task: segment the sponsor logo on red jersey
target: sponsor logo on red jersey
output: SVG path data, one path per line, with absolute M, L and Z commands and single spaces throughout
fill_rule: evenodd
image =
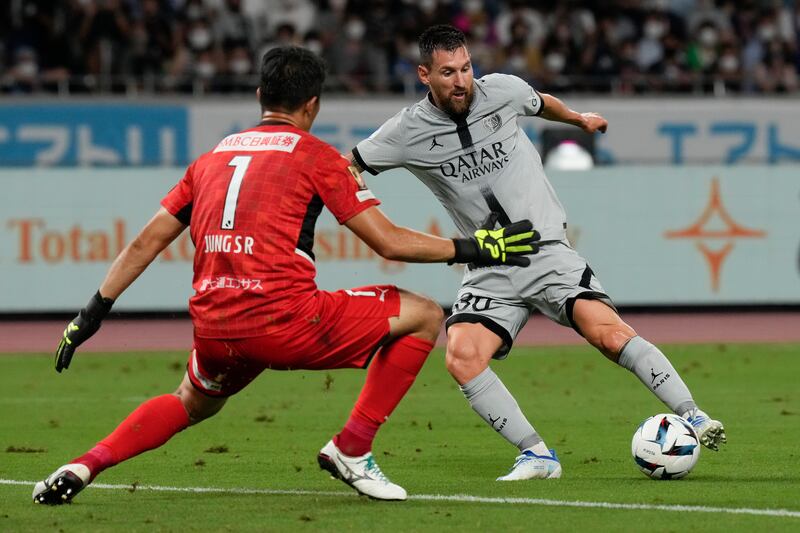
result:
M 231 151 L 274 151 L 293 152 L 298 143 L 301 138 L 298 134 L 286 132 L 268 132 L 248 131 L 227 136 L 217 145 L 213 151 L 214 153 Z

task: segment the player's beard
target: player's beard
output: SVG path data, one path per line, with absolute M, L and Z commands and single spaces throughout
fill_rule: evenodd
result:
M 474 91 L 472 87 L 465 88 L 465 97 L 463 101 L 459 102 L 453 100 L 452 96 L 440 99 L 443 111 L 452 117 L 456 117 L 464 115 L 468 112 L 474 97 Z

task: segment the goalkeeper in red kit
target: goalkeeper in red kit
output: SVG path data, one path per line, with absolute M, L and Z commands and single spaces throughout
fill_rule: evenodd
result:
M 187 226 L 195 245 L 193 286 L 195 293 L 188 304 L 194 327 L 194 340 L 185 375 L 177 390 L 142 403 L 108 436 L 34 486 L 33 502 L 45 504 L 67 503 L 105 469 L 166 443 L 174 434 L 217 413 L 229 397 L 242 389 L 264 370 L 367 368 L 366 382 L 344 427 L 318 452 L 319 465 L 361 493 L 380 500 L 405 500 L 406 491 L 383 475 L 371 452 L 374 435 L 409 389 L 432 348 L 443 319 L 442 309 L 430 299 L 390 285 L 368 286 L 333 292 L 319 291 L 315 285 L 314 226 L 323 206 L 381 256 L 398 261 L 526 265 L 537 250 L 539 236 L 525 220 L 497 229 L 480 229 L 471 238 L 445 239 L 396 226 L 376 207 L 379 203 L 354 167 L 332 147 L 308 133 L 318 112 L 325 71 L 323 62 L 309 51 L 294 46 L 271 49 L 263 58 L 257 95 L 263 112 L 259 126 L 228 136 L 190 165 L 183 178 L 161 201 L 161 208 L 113 263 L 97 293 L 66 328 L 56 353 L 56 371 L 68 368 L 76 348 L 96 332 L 117 298 Z

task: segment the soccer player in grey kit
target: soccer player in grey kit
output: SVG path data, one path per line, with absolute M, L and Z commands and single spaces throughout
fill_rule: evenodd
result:
M 570 245 L 566 235 L 566 214 L 544 172 L 538 152 L 517 123 L 520 116 L 533 116 L 577 126 L 587 133 L 605 132 L 608 124 L 600 114 L 575 112 L 554 96 L 538 92 L 518 77 L 494 73 L 475 80 L 464 34 L 453 26 L 439 25 L 428 28 L 419 38 L 421 61 L 418 77 L 430 90 L 426 97 L 389 119 L 370 137 L 360 142 L 347 156 L 362 169 L 373 174 L 403 166 L 424 183 L 440 201 L 462 234 L 469 235 L 484 224 L 509 224 L 511 220 L 530 219 L 541 235 L 541 249 L 528 268 L 510 267 L 467 268 L 447 326 L 446 366 L 475 412 L 520 451 L 510 471 L 498 481 L 561 477 L 561 466 L 554 451 L 550 450 L 519 408 L 516 400 L 489 366 L 490 359 L 503 359 L 534 308 L 563 326 L 571 326 L 606 357 L 635 374 L 667 407 L 693 424 L 701 443 L 715 451 L 726 439 L 723 425 L 699 409 L 686 385 L 664 354 L 621 320 L 613 304 L 585 260 Z

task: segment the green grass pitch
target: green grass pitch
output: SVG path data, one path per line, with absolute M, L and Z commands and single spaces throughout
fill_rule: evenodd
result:
M 435 351 L 409 394 L 379 434 L 373 449 L 384 472 L 407 489 L 412 499 L 401 503 L 378 502 L 355 496 L 349 488 L 325 475 L 316 465 L 316 451 L 343 425 L 364 378 L 362 371 L 302 372 L 267 372 L 227 404 L 219 415 L 176 436 L 165 446 L 105 472 L 96 483 L 130 485 L 129 490 L 88 488 L 70 506 L 42 507 L 31 504 L 31 486 L 0 482 L 0 531 L 292 531 L 296 530 L 379 531 L 534 531 L 712 531 L 800 531 L 800 347 L 793 345 L 707 345 L 664 347 L 702 407 L 725 423 L 730 443 L 718 454 L 704 449 L 692 474 L 680 481 L 652 481 L 638 472 L 630 456 L 630 438 L 645 417 L 667 410 L 632 376 L 587 347 L 516 348 L 509 359 L 493 365 L 549 446 L 556 448 L 563 463 L 564 478 L 502 484 L 493 480 L 508 470 L 517 452 L 476 417 L 445 370 L 442 351 Z M 145 398 L 174 390 L 182 377 L 185 353 L 78 354 L 64 375 L 54 373 L 51 355 L 0 355 L 3 385 L 0 395 L 0 479 L 34 481 L 90 447 Z M 788 509 L 794 513 L 784 516 L 660 510 L 653 505 L 686 505 L 733 509 Z M 137 485 L 234 488 L 300 491 L 305 493 L 199 493 L 135 489 Z M 503 502 L 438 501 L 413 497 L 438 494 L 506 498 Z M 645 509 L 573 507 L 562 502 L 609 502 L 648 505 Z M 557 505 L 543 505 L 530 499 L 552 499 Z

